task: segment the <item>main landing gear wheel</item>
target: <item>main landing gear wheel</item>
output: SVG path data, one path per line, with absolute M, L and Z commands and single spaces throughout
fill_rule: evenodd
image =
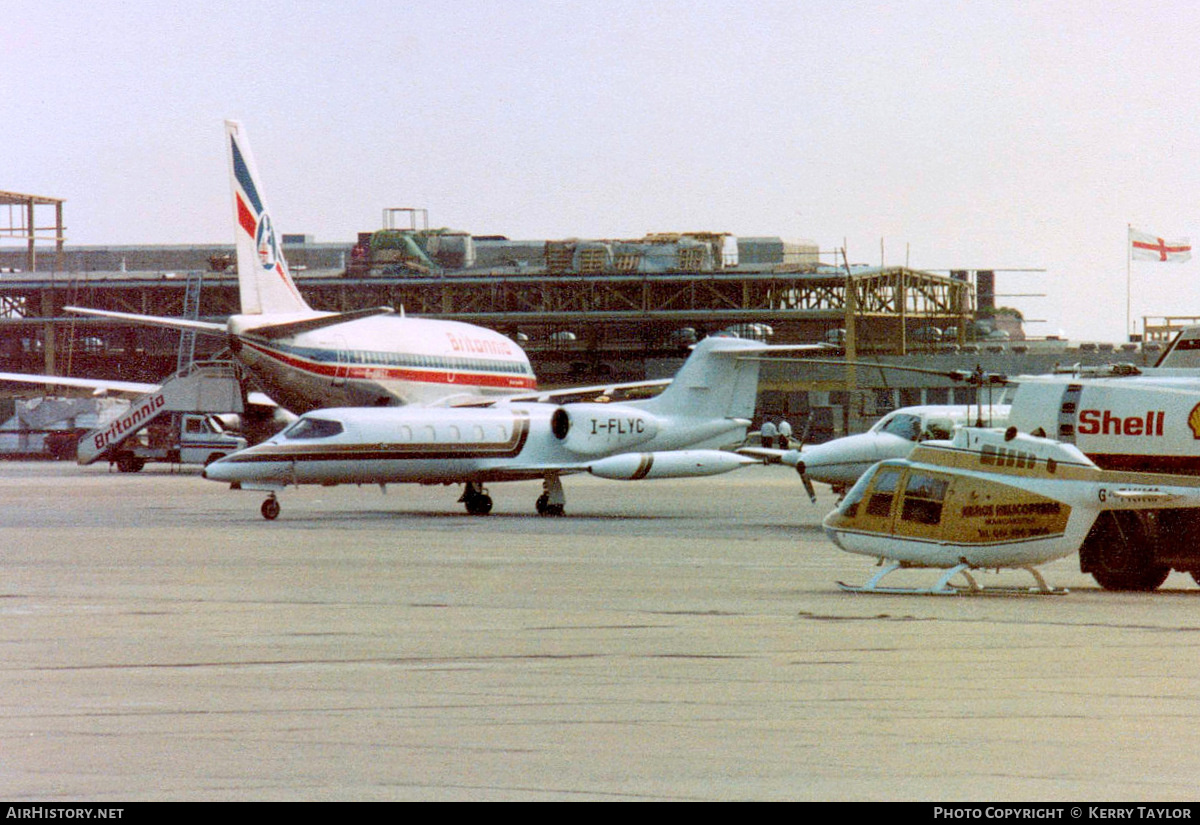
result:
M 563 516 L 566 507 L 562 504 L 549 504 L 550 497 L 547 493 L 543 493 L 535 502 L 535 507 L 538 514 L 542 516 Z
M 281 507 L 277 499 L 272 496 L 265 500 L 260 508 L 262 516 L 267 520 L 273 520 L 277 518 L 280 513 Z
M 468 514 L 481 516 L 487 515 L 492 511 L 493 501 L 480 484 L 474 483 L 466 483 L 462 497 L 458 500 L 464 503 Z
M 488 515 L 492 509 L 493 503 L 491 497 L 486 494 L 480 494 L 467 499 L 465 503 L 467 512 L 472 515 Z
M 543 478 L 543 491 L 535 503 L 536 512 L 541 516 L 559 517 L 563 515 L 565 510 L 565 497 L 561 482 L 557 473 L 550 473 Z

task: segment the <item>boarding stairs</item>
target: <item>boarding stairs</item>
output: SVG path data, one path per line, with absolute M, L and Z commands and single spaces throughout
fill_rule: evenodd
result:
M 203 271 L 194 271 L 189 274 L 185 290 L 183 318 L 190 320 L 197 320 L 199 316 L 200 297 L 203 284 Z M 194 362 L 196 333 L 194 329 L 181 330 L 177 356 L 177 371 L 182 371 Z
M 159 388 L 136 399 L 122 415 L 92 430 L 80 439 L 77 451 L 77 462 L 83 466 L 92 463 L 163 415 L 178 413 L 243 413 L 243 403 L 238 368 L 230 361 L 201 361 L 191 363 L 168 378 Z

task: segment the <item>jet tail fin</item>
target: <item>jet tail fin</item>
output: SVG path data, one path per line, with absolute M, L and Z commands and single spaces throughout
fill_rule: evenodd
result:
M 708 337 L 698 343 L 671 383 L 662 393 L 641 405 L 657 415 L 703 418 L 751 419 L 755 409 L 760 361 L 741 357 L 767 351 L 769 346 L 738 338 Z
M 311 311 L 291 277 L 279 238 L 266 205 L 245 128 L 238 121 L 226 120 L 226 129 L 229 151 L 234 223 L 241 306 L 242 314 L 291 314 Z

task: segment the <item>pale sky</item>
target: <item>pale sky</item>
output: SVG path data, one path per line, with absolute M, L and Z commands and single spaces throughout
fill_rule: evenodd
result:
M 1125 329 L 1127 228 L 1200 242 L 1200 121 L 1192 109 L 1200 95 L 1200 6 L 1182 2 L 808 2 L 612 0 L 588 3 L 539 0 L 275 2 L 79 2 L 7 0 L 0 30 L 0 120 L 6 125 L 0 189 L 65 198 L 68 244 L 231 243 L 232 225 L 222 120 L 235 117 L 246 124 L 277 226 L 327 242 L 352 242 L 357 232 L 379 228 L 384 207 L 428 207 L 432 225 L 519 238 L 627 238 L 658 231 L 704 230 L 811 240 L 828 250 L 846 243 L 853 262 L 885 262 L 923 268 L 1041 268 L 1045 273 L 999 276 L 1000 293 L 1046 293 L 1046 297 L 998 299 L 1048 323 L 1028 325 L 1030 334 L 1064 333 L 1082 340 L 1117 340 Z M 1182 265 L 1134 262 L 1132 315 L 1200 315 L 1199 257 Z

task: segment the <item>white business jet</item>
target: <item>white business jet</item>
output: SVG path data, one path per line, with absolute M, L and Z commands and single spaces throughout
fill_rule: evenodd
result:
M 166 318 L 67 306 L 70 311 L 118 320 L 228 336 L 231 350 L 248 368 L 271 398 L 294 413 L 336 405 L 450 405 L 534 391 L 537 384 L 526 354 L 514 342 L 496 332 L 462 322 L 404 317 L 386 306 L 343 313 L 315 312 L 302 297 L 290 274 L 264 195 L 244 127 L 232 120 L 226 122 L 241 307 L 241 312 L 223 323 Z
M 281 512 L 276 494 L 289 485 L 316 484 L 464 483 L 461 500 L 470 514 L 486 515 L 493 506 L 484 483 L 541 478 L 544 486 L 535 508 L 540 515 L 563 515 L 565 502 L 560 475 L 585 472 L 604 478 L 632 480 L 705 476 L 729 471 L 757 460 L 720 449 L 743 441 L 754 410 L 760 361 L 752 357 L 774 348 L 738 338 L 709 337 L 698 343 L 673 380 L 656 398 L 610 403 L 581 402 L 560 404 L 503 400 L 485 408 L 345 408 L 311 411 L 274 438 L 210 464 L 203 473 L 207 479 L 230 482 L 237 488 L 268 492 L 260 512 L 270 521 Z

